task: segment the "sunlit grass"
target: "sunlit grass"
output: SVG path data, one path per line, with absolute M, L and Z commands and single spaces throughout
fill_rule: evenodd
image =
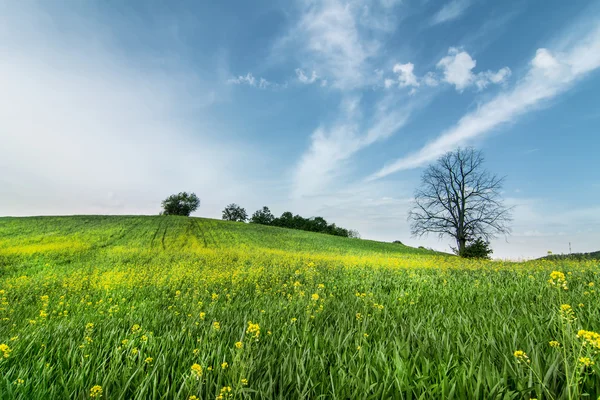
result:
M 174 217 L 69 217 L 57 218 L 0 219 L 0 345 L 0 398 L 37 398 L 179 399 L 277 398 L 470 398 L 572 398 L 588 393 L 595 400 L 600 393 L 599 360 L 592 343 L 576 354 L 588 336 L 576 337 L 577 331 L 600 332 L 599 269 L 598 262 L 539 261 L 524 263 L 469 261 L 402 246 L 236 223 Z M 562 272 L 567 285 L 549 283 L 552 270 Z M 561 311 L 563 303 L 571 306 L 572 318 Z M 571 389 L 576 379 L 577 395 Z

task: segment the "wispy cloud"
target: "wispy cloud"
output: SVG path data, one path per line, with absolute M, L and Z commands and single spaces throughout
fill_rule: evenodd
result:
M 378 141 L 388 138 L 405 124 L 410 114 L 409 107 L 402 108 L 390 98 L 385 98 L 377 104 L 373 117 L 369 119 L 370 123 L 364 124 L 365 118 L 360 111 L 360 97 L 348 97 L 340 104 L 340 115 L 337 121 L 328 126 L 322 126 L 316 129 L 311 136 L 311 145 L 294 170 L 292 197 L 312 196 L 320 194 L 330 186 L 334 179 L 347 172 L 342 167 L 349 158 L 362 149 Z
M 298 81 L 302 83 L 303 84 L 312 84 L 318 82 L 322 87 L 327 86 L 327 80 L 322 78 L 317 75 L 316 71 L 313 70 L 309 77 L 301 68 L 297 68 L 295 71 Z
M 466 0 L 452 0 L 441 8 L 433 17 L 430 24 L 435 25 L 453 20 L 461 17 L 470 6 L 470 1 Z
M 255 78 L 252 73 L 249 72 L 244 76 L 241 75 L 236 78 L 231 78 L 227 80 L 227 84 L 246 85 L 256 87 L 260 89 L 266 89 L 270 88 L 275 89 L 283 89 L 287 88 L 287 82 L 282 84 L 270 81 L 264 78 Z
M 348 1 L 336 0 L 321 1 L 307 0 L 300 0 L 301 13 L 297 22 L 286 36 L 277 43 L 276 51 L 293 48 L 296 57 L 301 61 L 302 70 L 316 70 L 320 72 L 323 79 L 327 79 L 331 86 L 338 89 L 351 89 L 367 86 L 374 83 L 372 75 L 373 60 L 377 58 L 382 47 L 381 37 L 389 34 L 395 29 L 395 25 L 390 23 L 389 10 L 397 5 L 397 1 L 376 2 L 365 0 Z
M 526 75 L 511 89 L 503 92 L 462 117 L 457 124 L 444 132 L 437 138 L 418 151 L 397 160 L 385 166 L 368 179 L 378 179 L 399 171 L 419 167 L 435 159 L 455 147 L 484 134 L 501 125 L 513 121 L 519 116 L 538 108 L 565 91 L 572 87 L 574 83 L 583 78 L 592 71 L 600 67 L 600 26 L 596 23 L 583 37 L 570 35 L 569 40 L 563 40 L 562 45 L 553 51 L 543 48 L 538 49 L 528 68 Z

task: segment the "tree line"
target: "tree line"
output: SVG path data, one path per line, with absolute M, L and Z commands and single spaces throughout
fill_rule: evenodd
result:
M 328 234 L 343 237 L 356 238 L 360 237 L 358 231 L 344 228 L 338 226 L 334 223 L 329 223 L 322 217 L 318 216 L 316 217 L 306 218 L 288 211 L 282 213 L 280 217 L 275 217 L 267 206 L 265 206 L 254 212 L 250 218 L 244 208 L 234 203 L 226 206 L 222 213 L 222 219 L 230 221 L 243 222 L 249 221 L 250 223 L 294 229 Z

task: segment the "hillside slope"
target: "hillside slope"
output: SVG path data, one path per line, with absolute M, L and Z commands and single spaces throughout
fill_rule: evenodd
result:
M 318 251 L 339 254 L 389 253 L 398 254 L 434 254 L 430 251 L 402 245 L 365 240 L 351 239 L 316 233 L 252 224 L 247 224 L 202 218 L 192 218 L 173 216 L 67 216 L 65 217 L 28 217 L 22 218 L 8 217 L 0 218 L 0 253 L 10 253 L 12 248 L 18 246 L 20 252 L 41 252 L 68 248 L 70 243 L 76 246 L 88 248 L 101 248 L 122 246 L 148 250 L 156 249 L 183 252 L 200 248 L 244 248 L 281 250 L 293 252 Z
M 120 265 L 161 265 L 165 267 L 175 262 L 198 263 L 220 265 L 234 265 L 237 260 L 250 264 L 274 265 L 293 261 L 300 263 L 300 259 L 335 261 L 342 263 L 383 265 L 391 264 L 398 265 L 420 256 L 440 254 L 429 250 L 412 248 L 405 245 L 346 238 L 323 234 L 251 224 L 247 224 L 202 218 L 193 218 L 174 216 L 62 216 L 58 217 L 0 217 L 0 275 L 30 272 L 48 263 L 55 268 L 62 266 L 91 266 L 107 270 Z

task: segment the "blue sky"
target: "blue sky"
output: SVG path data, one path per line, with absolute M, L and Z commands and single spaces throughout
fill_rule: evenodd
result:
M 251 212 L 267 204 L 276 215 L 288 210 L 307 216 L 321 215 L 339 225 L 359 230 L 365 239 L 390 240 L 448 250 L 451 239 L 411 239 L 406 216 L 423 167 L 456 146 L 474 146 L 484 151 L 487 169 L 506 177 L 504 197 L 514 209 L 513 235 L 493 241 L 496 257 L 527 258 L 554 252 L 585 251 L 600 250 L 600 129 L 600 1 L 499 2 L 478 0 L 295 0 L 291 1 L 220 2 L 96 1 L 82 2 L 6 2 L 0 6 L 0 170 L 0 215 L 113 214 L 158 214 L 160 201 L 174 191 L 195 191 L 203 201 L 196 215 L 218 218 L 224 205 L 236 201 Z

